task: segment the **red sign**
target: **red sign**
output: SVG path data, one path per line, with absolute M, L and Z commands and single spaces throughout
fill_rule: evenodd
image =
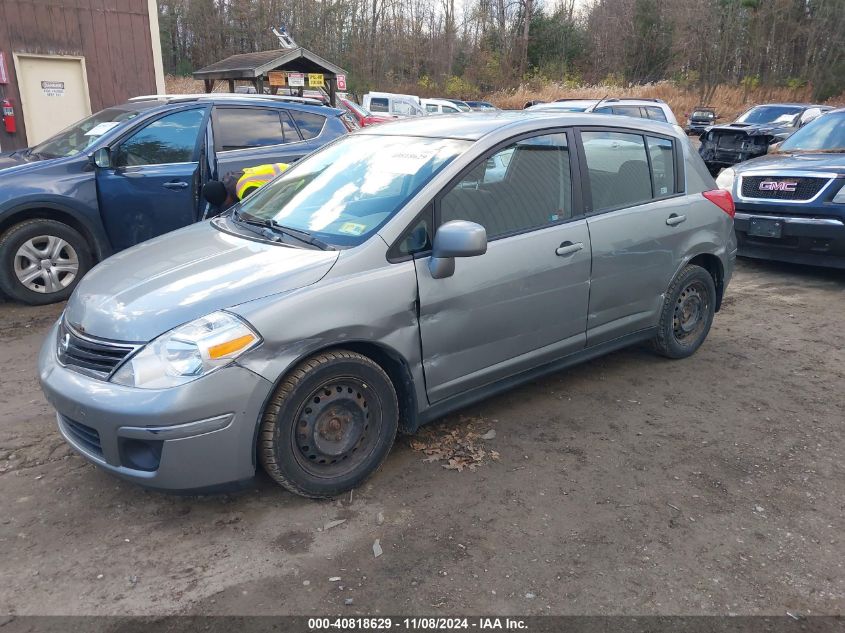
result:
M 346 91 L 347 87 L 346 82 L 346 76 L 343 74 L 336 75 L 337 87 L 338 91 Z
M 9 80 L 5 56 L 3 52 L 0 52 L 0 84 L 8 84 Z

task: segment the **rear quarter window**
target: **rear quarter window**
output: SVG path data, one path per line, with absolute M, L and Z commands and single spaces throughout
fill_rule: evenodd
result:
M 649 119 L 656 120 L 664 122 L 668 122 L 664 112 L 661 108 L 654 106 L 647 106 L 643 109 L 645 109 Z
M 319 136 L 325 124 L 325 117 L 321 115 L 306 112 L 292 111 L 291 114 L 297 125 L 304 139 L 310 139 Z

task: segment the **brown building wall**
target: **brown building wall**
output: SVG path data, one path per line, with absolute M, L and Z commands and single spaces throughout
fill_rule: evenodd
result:
M 0 145 L 4 151 L 27 146 L 13 53 L 84 56 L 86 64 L 89 94 L 93 112 L 141 94 L 156 93 L 156 83 L 148 0 L 0 0 L 0 50 L 5 54 L 10 83 L 0 87 L 0 92 L 14 101 L 18 133 L 10 135 L 0 125 Z

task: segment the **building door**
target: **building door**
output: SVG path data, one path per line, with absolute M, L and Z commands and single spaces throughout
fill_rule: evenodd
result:
M 74 123 L 90 115 L 91 111 L 84 58 L 67 56 L 48 56 L 15 54 L 14 59 L 17 74 L 28 147 L 37 144 Z

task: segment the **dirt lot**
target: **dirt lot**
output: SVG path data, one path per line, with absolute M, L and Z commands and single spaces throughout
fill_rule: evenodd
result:
M 291 496 L 261 477 L 253 490 L 231 496 L 179 497 L 148 492 L 105 475 L 71 453 L 61 440 L 34 376 L 35 353 L 60 306 L 36 309 L 0 304 L 0 501 L 0 614 L 235 613 L 239 614 L 414 613 L 580 614 L 841 613 L 845 607 L 844 535 L 845 485 L 843 414 L 845 407 L 845 273 L 742 261 L 706 345 L 691 360 L 670 362 L 633 348 L 552 376 L 470 408 L 414 438 L 400 438 L 384 469 L 363 488 L 337 502 L 313 502 Z M 417 449 L 472 432 L 490 435 L 470 438 L 486 454 L 475 470 L 447 470 Z M 374 540 L 378 539 L 384 554 L 373 557 Z

